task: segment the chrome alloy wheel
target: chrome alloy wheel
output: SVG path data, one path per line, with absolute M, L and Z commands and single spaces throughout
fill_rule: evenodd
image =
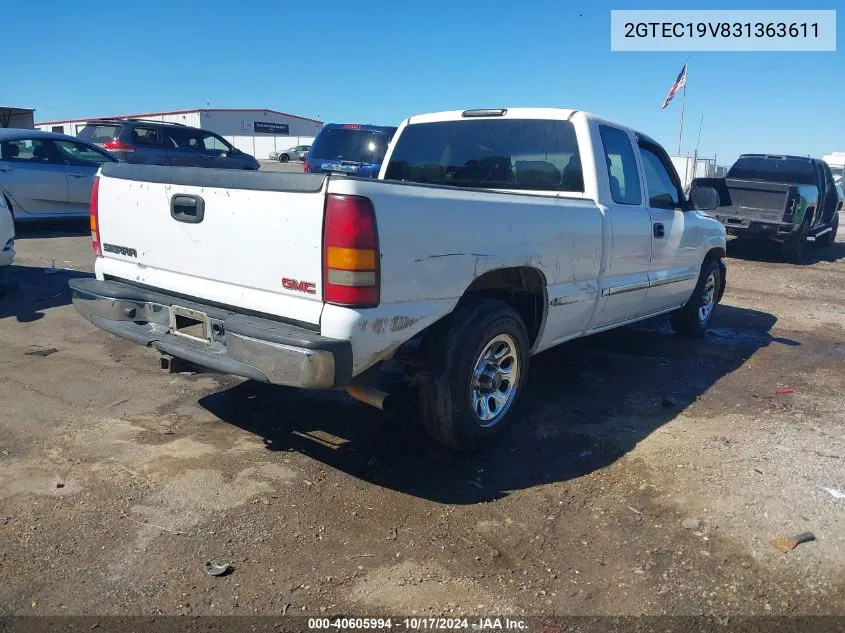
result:
M 479 425 L 485 429 L 495 425 L 503 418 L 515 399 L 520 378 L 520 365 L 519 352 L 514 338 L 507 334 L 499 334 L 488 343 L 478 358 L 473 371 L 470 388 L 470 404 Z
M 710 316 L 714 308 L 716 300 L 716 280 L 715 273 L 711 273 L 708 278 L 702 290 L 698 312 L 699 321 L 704 324 Z

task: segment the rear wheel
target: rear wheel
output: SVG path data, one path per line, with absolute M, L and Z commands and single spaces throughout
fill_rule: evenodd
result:
M 839 212 L 836 212 L 831 222 L 831 226 L 832 230 L 816 239 L 815 244 L 819 246 L 826 247 L 834 244 L 838 229 L 839 221 Z
M 290 159 L 289 155 L 287 154 L 281 154 L 279 157 L 279 161 L 283 163 L 285 163 L 289 161 Z
M 721 268 L 717 260 L 708 260 L 702 267 L 698 282 L 691 297 L 685 305 L 671 315 L 671 324 L 676 333 L 683 336 L 694 337 L 703 336 L 707 331 L 721 293 L 723 281 Z
M 797 233 L 782 243 L 781 248 L 781 252 L 784 258 L 792 262 L 800 262 L 804 257 L 806 252 L 811 216 L 806 214 Z
M 528 336 L 520 316 L 508 305 L 498 300 L 484 299 L 461 308 L 437 331 L 431 334 L 437 338 L 431 344 L 428 356 L 428 377 L 420 387 L 420 405 L 423 422 L 431 435 L 440 443 L 461 452 L 474 452 L 489 444 L 509 427 L 513 419 L 513 408 L 523 388 L 528 367 Z

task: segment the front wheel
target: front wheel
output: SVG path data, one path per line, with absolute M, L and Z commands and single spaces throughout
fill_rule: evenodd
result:
M 528 365 L 529 342 L 525 326 L 516 311 L 504 302 L 484 298 L 460 309 L 431 336 L 433 340 L 428 355 L 428 375 L 420 387 L 420 403 L 422 418 L 427 430 L 439 442 L 460 452 L 474 452 L 489 444 L 508 428 L 513 418 L 512 410 L 524 386 Z
M 279 156 L 279 162 L 284 163 L 288 162 L 290 159 L 290 158 L 288 154 L 283 154 Z
M 815 245 L 825 247 L 830 246 L 834 244 L 838 229 L 839 221 L 839 212 L 836 212 L 831 222 L 831 231 L 815 239 Z
M 720 264 L 717 260 L 708 260 L 703 266 L 696 286 L 690 298 L 684 306 L 671 314 L 671 324 L 676 333 L 683 336 L 694 337 L 704 336 L 708 328 L 721 292 L 724 281 Z

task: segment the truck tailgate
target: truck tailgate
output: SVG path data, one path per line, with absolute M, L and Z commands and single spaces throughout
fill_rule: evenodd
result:
M 726 215 L 733 215 L 771 222 L 782 222 L 790 199 L 790 185 L 774 183 L 728 179 L 725 182 L 730 202 L 730 205 L 717 211 Z
M 292 174 L 118 164 L 105 164 L 101 172 L 98 195 L 98 225 L 103 257 L 97 260 L 97 277 L 113 277 L 202 300 L 317 325 L 322 311 L 322 236 L 326 176 L 320 175 Z

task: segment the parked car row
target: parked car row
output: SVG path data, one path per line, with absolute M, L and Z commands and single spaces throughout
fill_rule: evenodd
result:
M 119 162 L 114 156 L 94 145 L 74 137 L 35 130 L 19 129 L 0 129 L 0 197 L 17 220 L 44 218 L 85 217 L 88 213 L 93 178 L 101 164 Z
M 89 122 L 76 137 L 30 129 L 0 129 L 0 197 L 18 220 L 88 216 L 94 174 L 102 164 L 110 162 L 172 166 L 248 170 L 258 170 L 259 164 L 255 158 L 237 149 L 215 133 L 179 124 L 135 119 L 121 120 L 100 120 Z
M 786 256 L 799 259 L 809 240 L 830 245 L 835 238 L 843 198 L 827 165 L 812 158 L 743 154 L 723 179 L 696 179 L 686 193 L 667 153 L 658 143 L 640 132 L 585 112 L 541 107 L 443 112 L 409 117 L 398 128 L 358 124 L 327 124 L 305 155 L 305 175 L 256 172 L 246 156 L 221 148 L 207 169 L 176 169 L 183 153 L 195 161 L 220 137 L 184 126 L 137 120 L 94 122 L 78 138 L 28 130 L 0 132 L 0 222 L 1 266 L 14 255 L 14 225 L 3 224 L 3 208 L 27 216 L 83 214 L 79 200 L 89 199 L 96 277 L 71 280 L 72 303 L 85 318 L 103 330 L 159 351 L 165 357 L 264 382 L 308 389 L 343 389 L 362 402 L 388 410 L 397 396 L 379 379 L 381 366 L 398 364 L 410 385 L 418 389 L 421 418 L 434 438 L 455 450 L 474 451 L 496 439 L 514 422 L 513 410 L 525 386 L 530 356 L 566 341 L 666 314 L 678 335 L 701 336 L 706 332 L 727 284 L 726 234 L 759 235 L 778 243 Z M 250 245 L 226 259 L 234 244 Z M 80 190 L 93 179 L 87 198 Z
M 213 132 L 176 123 L 138 119 L 99 120 L 90 122 L 79 132 L 79 138 L 98 145 L 112 153 L 121 161 L 136 164 L 166 165 L 234 169 L 257 170 L 260 165 L 254 157 L 241 151 Z

